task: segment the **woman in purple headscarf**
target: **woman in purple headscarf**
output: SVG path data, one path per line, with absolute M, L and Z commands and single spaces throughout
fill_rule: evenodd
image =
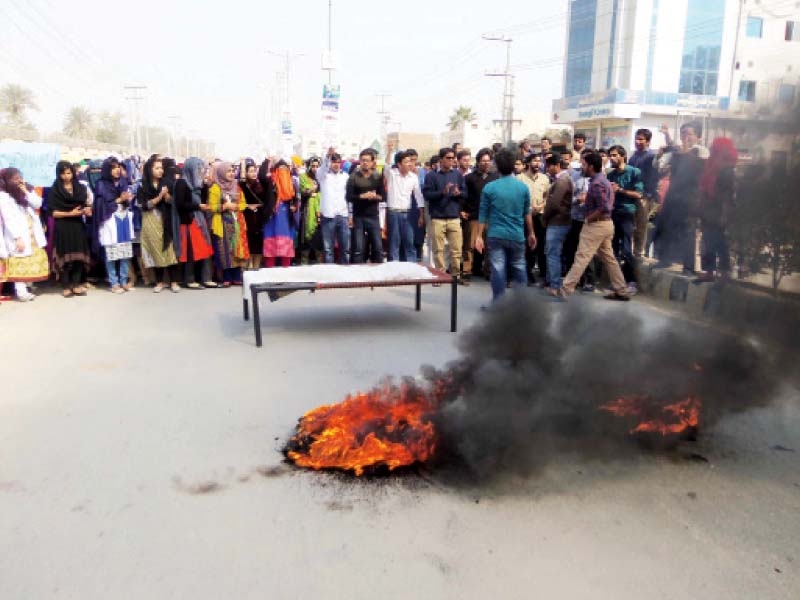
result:
M 208 195 L 208 202 L 211 216 L 211 228 L 216 266 L 222 272 L 223 286 L 228 287 L 232 284 L 241 285 L 242 277 L 241 269 L 250 257 L 247 241 L 247 229 L 243 214 L 246 207 L 245 198 L 235 179 L 233 165 L 228 162 L 218 162 L 212 167 L 212 183 Z
M 43 201 L 33 190 L 32 186 L 25 183 L 19 170 L 14 168 L 0 169 L 0 218 L 2 225 L 4 247 L 0 252 L 0 256 L 7 255 L 6 279 L 15 283 L 15 294 L 20 301 L 29 301 L 35 298 L 28 288 L 26 283 L 47 280 L 49 276 L 49 265 L 47 255 L 45 251 L 46 239 L 41 223 L 35 211 L 41 207 Z
M 132 239 L 134 235 L 131 203 L 133 196 L 128 190 L 127 180 L 121 176 L 120 164 L 116 158 L 110 157 L 103 162 L 101 179 L 96 184 L 93 214 L 95 233 L 93 241 L 95 246 L 102 246 L 111 290 L 115 295 L 131 290 L 132 286 L 128 281 L 129 260 L 133 257 Z

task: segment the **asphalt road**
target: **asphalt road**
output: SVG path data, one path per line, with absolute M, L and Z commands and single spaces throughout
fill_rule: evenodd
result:
M 119 297 L 102 290 L 68 301 L 51 292 L 28 304 L 3 303 L 0 314 L 4 350 L 0 376 L 0 599 L 11 600 L 50 598 L 102 599 L 397 598 L 787 599 L 800 598 L 800 412 L 790 390 L 770 408 L 735 416 L 693 444 L 666 455 L 638 454 L 615 464 L 565 457 L 535 475 L 505 479 L 483 486 L 452 486 L 432 473 L 371 481 L 297 470 L 284 466 L 279 450 L 300 415 L 319 404 L 334 402 L 387 376 L 416 375 L 423 363 L 439 366 L 456 357 L 455 335 L 449 333 L 449 290 L 424 290 L 422 313 L 414 313 L 412 288 L 299 293 L 263 307 L 265 348 L 255 349 L 251 324 L 242 322 L 239 289 L 155 294 L 142 288 Z M 488 286 L 480 284 L 461 290 L 461 328 L 482 317 L 478 307 L 489 299 Z M 658 326 L 673 317 L 640 301 L 607 309 L 632 311 Z M 597 296 L 576 302 L 603 302 Z

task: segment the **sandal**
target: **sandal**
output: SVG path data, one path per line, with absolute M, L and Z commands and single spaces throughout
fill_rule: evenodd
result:
M 163 283 L 159 283 L 153 288 L 153 292 L 155 293 L 159 293 L 163 291 L 164 287 L 165 287 Z
M 199 284 L 195 282 L 193 282 L 188 284 L 185 286 L 189 289 L 195 290 L 202 289 L 202 286 Z
M 85 288 L 83 287 L 79 287 L 77 288 L 73 288 L 72 291 L 75 296 L 87 296 L 87 292 Z
M 111 292 L 115 294 L 123 294 L 124 292 L 123 288 L 121 286 L 117 285 L 118 286 L 114 286 L 111 288 Z
M 70 298 L 73 297 L 74 293 L 71 289 L 64 289 L 62 292 L 62 297 L 66 298 Z
M 172 283 L 170 286 L 170 288 L 171 292 L 175 293 L 179 293 L 180 291 L 180 286 L 176 283 Z

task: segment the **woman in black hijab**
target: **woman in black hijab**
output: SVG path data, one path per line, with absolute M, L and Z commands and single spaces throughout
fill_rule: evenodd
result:
M 83 273 L 90 268 L 90 253 L 85 231 L 84 217 L 91 216 L 91 209 L 88 205 L 88 194 L 85 186 L 79 182 L 74 167 L 68 161 L 58 161 L 56 168 L 57 176 L 48 194 L 48 209 L 54 220 L 53 243 L 53 266 L 62 283 L 63 289 L 62 295 L 66 298 L 76 295 L 85 296 L 87 291 L 81 284 Z

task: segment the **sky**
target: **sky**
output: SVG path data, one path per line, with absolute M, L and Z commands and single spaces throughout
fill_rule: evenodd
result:
M 321 69 L 322 52 L 327 48 L 328 0 L 310 0 L 302 4 L 239 0 L 235 2 L 171 2 L 144 0 L 126 5 L 88 0 L 79 4 L 49 0 L 0 0 L 0 86 L 11 81 L 32 89 L 40 109 L 29 116 L 42 132 L 60 131 L 69 107 L 82 104 L 95 111 L 116 110 L 128 116 L 124 85 L 147 85 L 144 119 L 151 124 L 176 128 L 179 132 L 215 141 L 219 155 L 237 156 L 259 139 L 265 128 L 277 122 L 271 100 L 277 72 L 284 69 L 283 53 L 291 51 L 290 86 L 291 110 L 295 132 L 310 134 L 319 131 L 321 94 L 327 75 Z M 505 68 L 506 44 L 481 39 L 484 34 L 512 37 L 512 69 L 516 75 L 515 113 L 550 112 L 552 99 L 561 96 L 567 0 L 438 3 L 410 0 L 400 3 L 368 3 L 351 0 L 333 0 L 333 48 L 337 66 L 332 79 L 341 86 L 341 127 L 343 138 L 375 137 L 380 130 L 380 93 L 390 94 L 384 106 L 391 114 L 390 131 L 441 133 L 451 112 L 459 105 L 469 106 L 482 118 L 499 118 L 504 80 L 484 73 Z

